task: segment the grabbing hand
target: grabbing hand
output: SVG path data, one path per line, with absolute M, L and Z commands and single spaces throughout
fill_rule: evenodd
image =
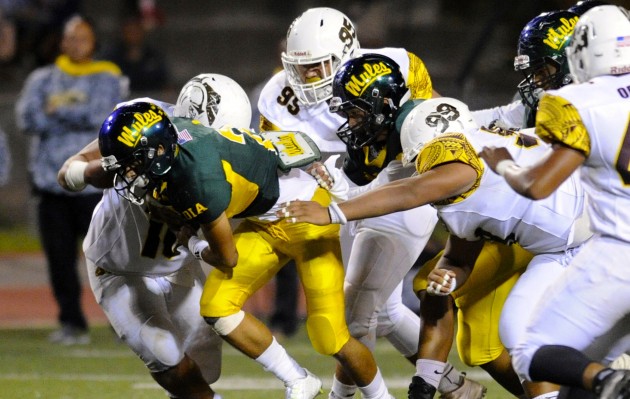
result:
M 319 186 L 329 191 L 334 198 L 338 200 L 345 200 L 348 198 L 349 186 L 340 169 L 335 168 L 336 161 L 339 157 L 339 155 L 332 156 L 323 163 L 319 162 L 314 162 L 306 171 L 315 178 Z
M 182 225 L 180 229 L 179 229 L 176 234 L 177 238 L 178 245 L 179 244 L 185 247 L 188 247 L 188 242 L 189 244 L 190 237 L 196 235 L 196 232 L 191 226 L 187 225 Z
M 456 280 L 456 276 L 454 272 L 449 270 L 444 269 L 440 269 L 434 268 L 429 274 L 427 278 L 428 285 L 427 286 L 427 293 L 431 295 L 442 296 L 448 295 L 454 291 L 457 287 Z
M 280 210 L 276 212 L 276 216 L 283 218 L 289 223 L 293 223 L 304 222 L 319 225 L 327 225 L 331 223 L 330 214 L 329 216 L 328 208 L 322 206 L 318 203 L 313 201 L 289 201 L 281 205 Z
M 307 168 L 307 172 L 315 178 L 320 187 L 325 188 L 323 189 L 329 190 L 333 187 L 334 181 L 324 164 L 320 162 L 315 162 Z
M 483 159 L 494 172 L 500 174 L 497 170 L 497 165 L 502 161 L 507 161 L 513 163 L 513 159 L 511 155 L 506 148 L 502 147 L 483 147 L 479 153 L 479 157 Z

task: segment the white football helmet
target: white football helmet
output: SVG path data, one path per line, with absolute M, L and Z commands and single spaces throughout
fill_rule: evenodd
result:
M 183 87 L 179 94 L 173 113 L 177 117 L 183 117 L 197 119 L 206 127 L 219 128 L 224 125 L 228 125 L 240 128 L 250 128 L 252 115 L 252 108 L 247 94 L 241 86 L 232 79 L 224 75 L 211 73 L 198 75 L 189 80 Z
M 573 76 L 575 82 L 580 83 L 585 82 L 597 76 L 606 75 L 616 75 L 630 73 L 630 21 L 628 11 L 622 7 L 611 5 L 605 5 L 592 8 L 582 15 L 577 23 L 569 46 L 566 50 L 570 72 Z
M 360 47 L 354 25 L 348 17 L 341 12 L 331 8 L 320 7 L 309 9 L 293 21 L 287 33 L 287 49 L 281 55 L 283 66 L 286 72 L 288 81 L 300 102 L 307 105 L 314 105 L 329 99 L 332 95 L 332 81 L 336 71 L 343 63 L 353 57 L 356 50 Z M 325 76 L 317 81 L 304 82 L 300 70 L 300 66 L 320 64 Z
M 403 151 L 402 163 L 405 166 L 413 162 L 424 145 L 438 135 L 444 133 L 452 132 L 461 133 L 479 129 L 467 105 L 460 101 L 453 98 L 443 97 L 439 97 L 426 100 L 415 106 L 413 110 L 406 116 L 401 127 L 400 138 Z

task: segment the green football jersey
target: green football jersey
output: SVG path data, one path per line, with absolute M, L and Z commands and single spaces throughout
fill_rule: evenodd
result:
M 178 147 L 173 165 L 166 178 L 154 192 L 156 198 L 171 205 L 187 219 L 199 223 L 208 223 L 216 219 L 224 212 L 229 218 L 261 215 L 271 208 L 279 198 L 278 165 L 278 157 L 273 145 L 256 134 L 246 129 L 224 128 L 218 130 L 205 127 L 197 121 L 181 118 L 171 118 L 178 132 Z

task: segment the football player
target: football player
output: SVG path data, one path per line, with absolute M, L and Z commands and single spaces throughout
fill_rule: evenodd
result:
M 402 168 L 400 162 L 400 146 L 393 137 L 391 146 L 373 146 L 363 159 L 346 169 L 350 175 L 335 171 L 336 155 L 346 153 L 346 146 L 337 134 L 345 119 L 328 111 L 334 74 L 345 61 L 366 53 L 376 53 L 388 56 L 398 64 L 404 79 L 404 94 L 413 98 L 429 98 L 436 95 L 424 62 L 416 55 L 402 48 L 361 49 L 355 25 L 345 14 L 332 8 L 318 7 L 307 10 L 294 20 L 287 32 L 287 47 L 282 56 L 283 70 L 274 75 L 262 90 L 258 104 L 261 115 L 260 130 L 296 130 L 304 132 L 317 143 L 323 154 L 327 170 L 321 178 L 324 186 L 331 185 L 331 192 L 341 199 L 368 190 L 380 184 L 411 174 L 413 170 Z M 402 303 L 402 280 L 418 258 L 429 239 L 437 221 L 434 210 L 428 206 L 405 212 L 356 222 L 342 229 L 342 245 L 346 270 L 345 283 L 346 315 L 351 334 L 373 349 L 376 337 L 386 337 L 401 354 L 414 363 L 420 326 L 419 318 Z M 352 397 L 356 389 L 354 382 L 338 366 L 333 382 L 330 399 Z M 451 378 L 445 380 L 440 392 L 450 392 L 460 387 L 461 374 L 453 369 Z M 480 393 L 484 387 L 474 382 L 475 389 Z
M 113 188 L 113 175 L 102 168 L 98 142 L 94 141 L 80 152 L 67 160 L 58 175 L 59 184 L 71 191 L 81 191 L 88 183 L 105 189 L 102 199 L 95 209 L 87 235 L 83 243 L 90 285 L 97 300 L 117 335 L 142 359 L 153 377 L 173 398 L 220 398 L 209 386 L 219 378 L 221 367 L 221 339 L 199 315 L 199 302 L 205 279 L 205 274 L 198 261 L 188 250 L 176 249 L 176 230 L 186 222 L 182 217 L 168 208 L 133 204 L 119 196 Z M 191 87 L 203 82 L 207 83 L 195 104 L 197 112 L 194 116 L 212 126 L 221 126 L 225 124 L 248 125 L 251 119 L 251 106 L 244 90 L 226 75 L 204 74 L 191 79 L 183 88 L 176 106 L 159 102 L 163 108 L 185 116 L 191 111 L 187 100 Z M 211 103 L 211 97 L 204 96 L 205 90 L 213 92 L 221 101 Z
M 315 228 L 306 224 L 284 227 L 275 215 L 278 201 L 293 199 L 312 199 L 328 205 L 331 197 L 309 174 L 297 168 L 291 168 L 291 157 L 305 152 L 308 141 L 292 131 L 277 135 L 276 145 L 249 130 L 226 126 L 220 129 L 207 129 L 199 121 L 167 116 L 160 107 L 149 103 L 134 103 L 117 108 L 104 123 L 99 135 L 99 146 L 106 169 L 115 171 L 123 197 L 141 203 L 147 191 L 156 199 L 172 207 L 186 218 L 188 224 L 178 232 L 178 239 L 198 258 L 214 266 L 207 278 L 201 300 L 201 314 L 222 338 L 284 381 L 287 398 L 312 398 L 321 392 L 321 380 L 296 363 L 274 338 L 268 328 L 252 315 L 244 312 L 242 307 L 248 298 L 271 279 L 290 259 L 295 259 L 307 301 L 307 332 L 317 352 L 334 356 L 347 372 L 355 378 L 365 398 L 389 398 L 389 394 L 370 350 L 349 335 L 343 311 L 343 272 L 338 227 Z M 233 233 L 229 222 L 231 217 L 244 219 Z M 193 235 L 200 227 L 203 239 Z M 279 178 L 279 166 L 284 171 Z
M 579 185 L 572 180 L 565 185 L 565 190 L 556 194 L 555 202 L 537 203 L 531 201 L 519 203 L 516 195 L 504 195 L 505 190 L 488 179 L 489 175 L 475 152 L 481 143 L 498 140 L 514 142 L 512 150 L 527 157 L 535 157 L 549 149 L 534 138 L 513 131 L 478 129 L 466 106 L 457 100 L 439 98 L 421 102 L 407 101 L 397 113 L 396 125 L 400 130 L 401 140 L 404 151 L 403 163 L 411 163 L 420 152 L 416 165 L 419 176 L 393 182 L 356 198 L 325 209 L 312 203 L 292 202 L 284 211 L 290 220 L 330 223 L 331 215 L 336 222 L 376 216 L 428 204 L 435 206 L 451 234 L 438 268 L 452 266 L 449 262 L 472 268 L 486 239 L 505 242 L 519 242 L 523 248 L 536 255 L 512 292 L 526 292 L 529 299 L 525 302 L 518 294 L 506 302 L 503 314 L 518 315 L 524 319 L 501 323 L 501 338 L 507 348 L 512 348 L 521 334 L 523 321 L 530 312 L 531 299 L 542 291 L 546 277 L 540 278 L 539 273 L 549 276 L 562 272 L 564 259 L 548 253 L 558 248 L 566 249 L 578 247 L 589 234 L 587 224 L 582 221 L 576 222 L 582 211 L 583 196 Z M 374 62 L 374 60 L 360 59 L 347 63 L 338 73 L 333 86 L 335 97 L 332 101 L 337 111 L 347 116 L 349 128 L 358 131 L 368 129 L 374 106 L 368 106 L 345 88 L 364 67 L 359 61 Z M 409 394 L 415 398 L 433 397 L 431 393 L 413 383 Z M 541 215 L 552 212 L 555 218 L 551 229 L 544 228 L 549 221 Z M 430 306 L 424 302 L 420 308 L 436 309 L 435 298 Z M 427 143 L 434 134 L 452 132 L 452 134 L 441 134 L 434 140 Z M 382 131 L 375 128 L 371 135 L 383 135 Z M 461 285 L 463 276 L 457 275 L 456 280 Z M 444 363 L 431 366 L 443 368 Z M 423 369 L 432 364 L 421 364 Z M 530 391 L 530 397 L 539 396 Z M 433 288 L 433 293 L 443 292 Z M 420 346 L 420 358 L 424 348 Z M 377 98 L 375 102 L 384 102 Z
M 629 279 L 623 267 L 630 255 L 628 226 L 630 222 L 624 210 L 630 201 L 626 155 L 628 128 L 630 72 L 630 15 L 623 7 L 609 5 L 591 8 L 579 20 L 567 52 L 569 68 L 577 84 L 550 91 L 541 100 L 536 119 L 536 132 L 543 140 L 552 144 L 552 150 L 529 166 L 512 157 L 502 148 L 483 148 L 481 155 L 491 168 L 519 193 L 529 198 L 538 199 L 551 197 L 580 168 L 583 184 L 589 195 L 588 210 L 595 236 L 574 259 L 561 280 L 557 280 L 538 305 L 539 310 L 528 325 L 526 335 L 513 352 L 515 369 L 524 378 L 530 380 L 549 380 L 572 388 L 565 397 L 630 398 L 630 372 L 626 370 L 617 371 L 603 366 L 628 348 Z
M 535 114 L 539 99 L 546 90 L 559 88 L 571 82 L 565 51 L 580 14 L 571 10 L 565 11 L 558 11 L 544 12 L 529 21 L 522 30 L 519 36 L 516 56 L 514 60 L 514 69 L 523 74 L 524 78 L 517 86 L 519 99 L 508 105 L 473 112 L 474 120 L 481 126 L 489 126 L 497 121 L 502 127 L 521 128 L 530 128 L 534 126 Z

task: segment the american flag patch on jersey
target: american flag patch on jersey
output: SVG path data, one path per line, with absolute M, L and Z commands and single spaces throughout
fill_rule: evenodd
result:
M 630 36 L 621 36 L 617 37 L 616 43 L 617 47 L 630 47 Z
M 184 130 L 178 132 L 178 137 L 177 142 L 178 144 L 182 144 L 189 141 L 193 140 L 193 138 L 187 130 L 188 129 L 184 129 Z

